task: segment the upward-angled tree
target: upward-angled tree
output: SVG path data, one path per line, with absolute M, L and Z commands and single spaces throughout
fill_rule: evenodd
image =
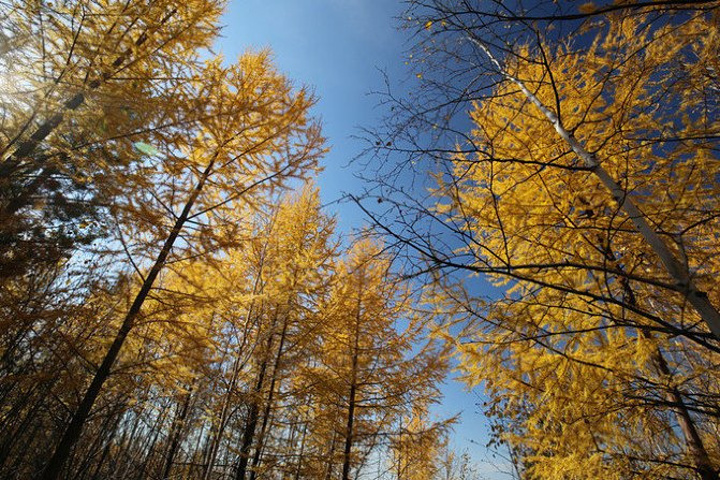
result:
M 441 458 L 441 451 L 447 443 L 447 438 L 443 438 L 443 429 L 435 428 L 427 421 L 428 413 L 418 408 L 405 418 L 401 418 L 399 422 L 400 431 L 390 442 L 392 470 L 398 480 L 429 480 L 437 478 L 442 469 Z
M 305 88 L 296 88 L 274 68 L 267 52 L 246 53 L 234 64 L 207 52 L 217 33 L 222 1 L 132 0 L 118 2 L 99 0 L 37 1 L 0 4 L 0 59 L 3 81 L 0 86 L 0 321 L 0 477 L 93 480 L 109 477 L 130 478 L 302 477 L 357 473 L 370 455 L 387 455 L 388 437 L 402 435 L 409 412 L 424 412 L 437 397 L 436 384 L 445 364 L 433 345 L 419 346 L 423 322 L 410 306 L 409 286 L 388 274 L 389 262 L 376 246 L 358 247 L 340 276 L 334 270 L 339 241 L 333 238 L 334 220 L 322 211 L 317 190 L 311 186 L 288 198 L 283 192 L 314 174 L 324 147 L 318 125 L 309 114 L 315 98 Z M 354 371 L 355 380 L 348 385 L 345 373 Z
M 107 234 L 102 217 L 122 184 L 125 189 L 138 157 L 136 148 L 163 143 L 157 137 L 167 135 L 187 120 L 191 112 L 175 102 L 175 88 L 192 80 L 180 71 L 197 60 L 197 51 L 209 46 L 217 31 L 216 24 L 222 2 L 215 1 L 181 2 L 112 2 L 85 0 L 53 2 L 6 2 L 0 8 L 3 19 L 3 52 L 2 133 L 0 137 L 0 250 L 0 278 L 13 277 L 69 254 L 75 246 Z
M 222 67 L 219 60 L 210 61 L 200 73 L 204 81 L 197 92 L 189 92 L 205 100 L 204 108 L 209 117 L 197 123 L 197 129 L 188 131 L 175 141 L 184 142 L 169 158 L 168 172 L 184 175 L 185 184 L 170 176 L 170 184 L 149 187 L 161 189 L 154 197 L 179 200 L 178 213 L 172 212 L 175 221 L 167 225 L 161 240 L 162 244 L 144 275 L 144 279 L 111 345 L 93 377 L 65 432 L 43 474 L 44 479 L 57 479 L 74 443 L 80 436 L 83 426 L 154 284 L 182 234 L 187 234 L 186 223 L 190 220 L 205 222 L 200 234 L 215 234 L 221 241 L 224 235 L 222 210 L 235 202 L 252 204 L 263 192 L 282 186 L 288 179 L 306 175 L 312 170 L 323 145 L 317 126 L 308 118 L 308 110 L 314 101 L 306 91 L 294 91 L 287 80 L 274 70 L 266 53 L 244 55 L 236 65 Z M 183 240 L 193 246 L 192 238 L 186 236 Z M 148 221 L 147 215 L 138 220 Z
M 482 26 L 485 18 L 453 2 L 439 2 L 428 12 L 419 7 L 417 20 L 429 36 L 425 49 L 440 56 L 453 40 L 460 50 L 446 53 L 470 64 L 465 74 L 477 77 L 462 93 L 452 89 L 458 85 L 437 86 L 439 82 L 428 82 L 427 90 L 454 99 L 421 106 L 433 116 L 414 115 L 413 123 L 384 134 L 397 135 L 396 142 L 388 142 L 389 149 L 423 154 L 422 122 L 427 122 L 428 133 L 426 155 L 439 161 L 442 188 L 452 197 L 456 179 L 474 163 L 494 168 L 497 178 L 515 168 L 542 168 L 560 178 L 586 179 L 598 187 L 589 189 L 583 198 L 590 206 L 589 192 L 607 195 L 617 206 L 617 221 L 638 233 L 633 238 L 642 245 L 646 256 L 655 260 L 657 275 L 648 281 L 662 283 L 698 314 L 712 332 L 717 308 L 707 286 L 697 287 L 697 273 L 687 278 L 686 252 L 678 251 L 678 244 L 687 249 L 687 240 L 670 242 L 651 224 L 659 222 L 652 217 L 664 199 L 679 196 L 677 183 L 663 182 L 665 197 L 647 187 L 649 178 L 680 174 L 675 160 L 692 151 L 683 164 L 694 170 L 713 160 L 712 151 L 717 127 L 711 92 L 717 87 L 712 77 L 700 72 L 707 68 L 713 69 L 714 20 L 703 12 L 713 6 L 704 4 L 692 18 L 679 26 L 653 12 L 634 24 L 631 17 L 614 15 L 571 36 L 550 34 L 549 38 L 538 40 L 539 32 L 524 24 L 504 23 L 513 32 L 506 34 Z M 469 213 L 443 228 L 466 248 L 451 255 L 453 243 L 441 244 L 448 237 L 440 235 L 436 246 L 417 235 L 415 245 L 420 253 L 450 267 L 471 265 L 473 258 L 456 255 L 486 249 L 510 276 L 523 279 L 530 267 L 507 259 L 511 252 L 464 234 L 469 228 L 462 222 Z M 715 200 L 713 185 L 704 184 L 683 197 L 694 206 L 679 211 L 685 217 L 672 235 L 698 238 L 685 228 L 704 229 L 715 220 L 714 208 L 704 209 Z M 448 124 L 454 113 L 467 114 L 476 99 L 485 109 L 504 110 L 495 125 L 481 125 L 464 135 L 457 124 Z M 670 47 L 669 34 L 686 31 L 685 41 L 672 43 L 674 57 L 659 54 Z M 522 115 L 531 104 L 545 120 L 530 122 Z M 572 203 L 573 211 L 598 216 L 599 210 Z M 415 206 L 409 200 L 400 222 L 408 223 L 415 220 L 410 214 Z M 449 139 L 442 134 L 457 135 L 450 141 L 461 141 L 457 149 L 440 144 Z M 580 55 L 588 55 L 588 68 L 579 73 Z M 513 96 L 514 102 L 504 102 L 502 96 L 520 89 L 522 95 Z M 379 179 L 387 188 L 383 194 L 392 200 L 392 184 Z M 493 271 L 494 265 L 473 265 L 477 271 Z M 640 176 L 651 165 L 655 175 Z M 628 39 L 633 28 L 640 32 L 636 39 Z M 559 197 L 565 191 L 558 187 L 553 189 Z M 495 151 L 503 142 L 510 147 Z M 700 182 L 699 174 L 687 181 Z M 578 268 L 568 259 L 568 269 Z M 671 121 L 676 131 L 667 131 Z M 652 102 L 662 97 L 662 105 Z M 613 167 L 601 162 L 617 162 Z M 475 116 L 476 125 L 484 119 Z M 603 218 L 613 216 L 608 210 Z
M 275 449 L 275 456 L 283 456 L 282 446 L 272 446 L 270 440 L 281 435 L 273 422 L 282 418 L 292 418 L 293 414 L 284 403 L 292 394 L 289 384 L 301 364 L 305 362 L 319 334 L 317 307 L 326 294 L 336 254 L 336 248 L 331 237 L 334 231 L 334 220 L 320 211 L 319 193 L 315 187 L 307 184 L 300 193 L 283 199 L 272 214 L 272 220 L 264 232 L 258 232 L 257 242 L 262 245 L 262 269 L 258 269 L 258 280 L 262 287 L 262 294 L 257 297 L 264 306 L 258 317 L 257 346 L 254 351 L 254 379 L 248 407 L 248 412 L 239 446 L 239 456 L 235 478 L 255 478 L 265 457 Z
M 717 164 L 718 113 L 714 93 L 717 89 L 717 2 L 698 5 L 632 2 L 586 5 L 574 17 L 554 14 L 574 7 L 565 2 L 539 3 L 535 10 L 469 2 L 416 2 L 417 28 L 427 36 L 428 70 L 422 72 L 427 95 L 399 105 L 415 113 L 392 135 L 389 148 L 429 157 L 437 184 L 429 200 L 381 179 L 383 200 L 394 208 L 400 223 L 392 226 L 376 215 L 387 231 L 429 265 L 440 293 L 434 300 L 471 324 L 458 343 L 470 383 L 485 381 L 492 398 L 490 413 L 504 418 L 502 438 L 522 457 L 528 478 L 650 478 L 681 477 L 718 478 L 718 451 L 714 439 L 717 386 L 717 315 L 720 293 L 712 279 L 717 270 L 718 179 L 705 173 Z M 507 293 L 484 302 L 470 290 L 452 287 L 455 272 L 486 273 Z M 438 104 L 423 103 L 433 93 Z M 458 112 L 465 121 L 447 119 Z
M 85 316 L 109 314 L 99 305 L 100 291 L 115 291 L 117 303 L 126 281 L 119 273 L 117 256 L 96 254 L 113 244 L 118 209 L 147 186 L 147 173 L 159 169 L 146 154 L 160 149 L 173 150 L 172 137 L 203 115 L 198 102 L 186 101 L 200 50 L 209 46 L 216 33 L 221 2 L 137 2 L 83 1 L 40 2 L 9 1 L 0 5 L 3 20 L 0 59 L 2 72 L 0 154 L 0 304 L 4 395 L 3 402 L 19 425 L 49 417 L 55 426 L 64 422 L 54 416 L 63 410 L 65 396 L 75 392 L 74 375 L 54 377 L 48 372 L 83 372 L 85 357 L 98 346 L 89 340 L 104 330 Z M 28 436 L 5 435 L 16 452 L 21 452 Z M 61 382 L 66 387 L 55 405 L 46 402 Z M 40 420 L 31 427 L 50 433 Z
M 358 475 L 369 455 L 384 443 L 382 438 L 398 434 L 402 418 L 409 417 L 415 406 L 420 411 L 438 399 L 437 383 L 445 373 L 445 362 L 432 345 L 417 346 L 423 330 L 421 319 L 411 310 L 411 294 L 408 283 L 391 281 L 390 261 L 379 245 L 365 239 L 354 245 L 337 271 L 332 293 L 321 314 L 323 318 L 319 362 L 308 369 L 309 381 L 317 385 L 315 401 L 320 409 L 311 430 L 318 436 L 312 439 L 322 461 L 315 462 L 322 470 L 315 475 L 346 480 Z

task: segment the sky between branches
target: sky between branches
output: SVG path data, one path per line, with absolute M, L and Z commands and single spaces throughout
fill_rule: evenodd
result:
M 337 215 L 340 233 L 346 234 L 366 224 L 361 211 L 355 205 L 340 201 L 345 193 L 359 193 L 362 188 L 361 181 L 352 176 L 362 166 L 350 163 L 362 150 L 365 144 L 356 138 L 362 127 L 370 127 L 385 113 L 378 106 L 379 98 L 371 93 L 384 89 L 383 72 L 392 81 L 399 82 L 413 77 L 406 59 L 411 39 L 397 28 L 404 4 L 398 0 L 232 0 L 223 20 L 224 30 L 216 49 L 231 60 L 246 49 L 271 48 L 278 69 L 298 83 L 311 86 L 320 100 L 314 112 L 322 118 L 325 135 L 332 150 L 321 162 L 324 169 L 319 178 L 322 201 Z M 467 449 L 488 479 L 504 478 L 493 471 L 497 468 L 484 462 L 489 460 L 502 464 L 501 459 L 487 459 L 488 427 L 476 404 L 482 400 L 478 393 L 466 391 L 458 381 L 449 380 L 442 388 L 445 398 L 436 410 L 439 415 L 447 416 L 462 412 L 452 438 L 459 450 Z

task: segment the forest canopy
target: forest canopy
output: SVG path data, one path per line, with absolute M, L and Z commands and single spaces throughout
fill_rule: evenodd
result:
M 3 71 L 0 183 L 0 414 L 0 476 L 10 479 L 189 478 L 355 478 L 370 461 L 401 464 L 415 450 L 394 448 L 409 435 L 425 438 L 439 451 L 445 447 L 447 421 L 434 421 L 428 410 L 439 398 L 438 386 L 447 364 L 436 342 L 425 339 L 426 319 L 413 309 L 413 290 L 398 278 L 380 241 L 340 241 L 333 217 L 322 210 L 314 180 L 327 147 L 313 110 L 316 99 L 308 87 L 298 86 L 276 69 L 269 50 L 249 50 L 235 60 L 212 54 L 224 5 L 215 1 L 78 1 L 3 2 L 0 61 Z
M 717 440 L 720 295 L 716 280 L 720 226 L 718 198 L 718 18 L 718 2 L 604 2 L 579 6 L 573 2 L 476 2 L 436 0 L 411 2 L 405 25 L 419 38 L 414 55 L 422 87 L 405 99 L 389 93 L 383 98 L 393 112 L 384 125 L 368 133 L 377 159 L 383 162 L 367 193 L 386 207 L 381 211 L 366 209 L 378 227 L 427 279 L 426 296 L 447 323 L 443 335 L 456 349 L 459 367 L 469 385 L 482 385 L 487 393 L 486 413 L 494 420 L 495 441 L 509 449 L 518 477 L 525 479 L 579 478 L 718 478 L 720 447 Z M 484 295 L 473 278 L 482 275 L 498 288 Z
M 437 414 L 447 373 L 453 369 L 469 387 L 483 391 L 482 414 L 491 427 L 488 449 L 503 457 L 503 467 L 514 479 L 718 479 L 720 474 L 720 287 L 720 154 L 720 2 L 634 1 L 582 3 L 568 1 L 408 0 L 398 26 L 410 43 L 407 84 L 388 77 L 378 108 L 387 116 L 364 130 L 368 149 L 358 157 L 363 183 L 346 198 L 365 215 L 366 224 L 346 233 L 321 199 L 319 176 L 329 149 L 319 117 L 316 92 L 281 71 L 270 50 L 249 45 L 235 58 L 215 53 L 227 4 L 220 0 L 6 0 L 0 4 L 0 477 L 10 479 L 162 479 L 473 480 L 481 478 L 476 460 L 456 451 L 452 432 L 455 416 Z

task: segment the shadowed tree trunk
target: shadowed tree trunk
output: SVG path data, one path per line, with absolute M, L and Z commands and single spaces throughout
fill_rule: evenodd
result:
M 357 375 L 358 365 L 359 345 L 361 314 L 362 295 L 358 291 L 358 296 L 356 320 L 354 340 L 351 363 L 351 380 L 348 404 L 348 414 L 345 435 L 344 453 L 342 475 L 342 480 L 350 480 L 351 457 L 353 441 L 354 429 L 353 431 L 355 417 L 357 386 Z
M 196 186 L 190 195 L 180 215 L 176 221 L 141 288 L 134 300 L 110 348 L 104 358 L 74 415 L 40 478 L 42 480 L 57 480 L 68 457 L 74 445 L 80 437 L 83 427 L 92 408 L 105 382 L 110 375 L 111 370 L 128 335 L 134 325 L 135 321 L 155 282 L 182 229 L 190 214 L 192 208 L 207 180 L 215 163 L 215 157 L 204 170 Z
M 242 437 L 242 442 L 236 475 L 236 480 L 246 480 L 247 468 L 250 461 L 250 453 L 255 436 L 260 412 L 260 396 L 264 385 L 265 377 L 274 338 L 275 325 L 277 321 L 277 316 L 275 316 L 269 329 L 267 343 L 255 386 L 246 424 Z
M 269 387 L 268 396 L 264 407 L 262 424 L 258 436 L 257 445 L 254 453 L 251 472 L 250 476 L 250 480 L 254 480 L 256 476 L 256 469 L 259 465 L 261 457 L 268 425 L 271 413 L 274 397 L 275 386 L 277 382 L 278 371 L 286 339 L 289 320 L 287 314 L 284 318 L 278 350 L 273 365 L 273 371 Z
M 180 410 L 174 420 L 171 428 L 170 437 L 170 444 L 167 452 L 161 477 L 162 480 L 169 478 L 170 474 L 172 470 L 176 454 L 180 444 L 183 430 L 188 414 L 189 414 L 192 397 L 193 386 L 191 385 Z

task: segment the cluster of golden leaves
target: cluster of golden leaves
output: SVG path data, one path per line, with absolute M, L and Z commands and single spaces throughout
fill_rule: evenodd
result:
M 682 337 L 683 331 L 708 335 L 661 264 L 610 193 L 574 153 L 549 120 L 511 80 L 497 86 L 491 97 L 476 103 L 471 114 L 476 152 L 457 156 L 453 179 L 441 181 L 436 193 L 445 202 L 438 208 L 466 227 L 473 240 L 465 252 L 473 255 L 478 271 L 492 271 L 497 284 L 507 286 L 504 298 L 481 305 L 453 290 L 430 298 L 469 323 L 457 344 L 467 382 L 484 385 L 491 399 L 489 410 L 499 421 L 499 435 L 520 457 L 528 478 L 616 479 L 685 477 L 698 467 L 692 444 L 702 443 L 713 465 L 720 465 L 720 449 L 716 433 L 720 425 L 706 402 L 695 403 L 697 393 L 718 400 L 717 352 Z M 507 73 L 524 84 L 599 161 L 636 203 L 656 230 L 662 233 L 715 305 L 720 305 L 720 291 L 717 287 L 720 190 L 716 173 L 720 165 L 715 140 L 720 129 L 716 111 L 718 28 L 716 15 L 696 15 L 676 21 L 659 22 L 653 15 L 614 15 L 560 44 L 520 47 L 506 62 Z M 691 440 L 678 424 L 683 408 L 689 408 L 701 440 Z M 678 393 L 689 405 L 671 405 L 672 392 Z

